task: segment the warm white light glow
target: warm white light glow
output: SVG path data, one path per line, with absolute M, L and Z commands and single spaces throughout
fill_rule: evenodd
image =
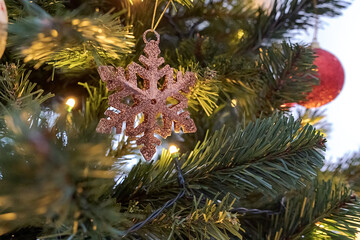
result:
M 324 224 L 323 226 L 322 224 L 318 222 L 316 223 L 315 224 L 315 225 L 321 228 L 324 228 Z
M 66 101 L 66 105 L 67 105 L 71 108 L 73 108 L 75 106 L 76 102 L 74 98 L 70 98 Z
M 358 231 L 355 236 L 356 237 L 355 240 L 360 240 L 360 231 L 359 233 L 360 229 L 360 228 L 357 228 L 357 232 Z
M 232 99 L 231 101 L 231 105 L 232 107 L 236 107 L 237 103 L 237 100 L 236 99 Z
M 237 32 L 237 37 L 239 40 L 243 37 L 245 32 L 241 29 Z
M 169 149 L 170 153 L 173 154 L 178 152 L 178 148 L 174 145 L 171 145 Z

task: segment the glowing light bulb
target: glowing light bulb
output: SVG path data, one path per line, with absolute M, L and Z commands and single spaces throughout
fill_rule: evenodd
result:
M 76 104 L 76 100 L 73 98 L 68 98 L 66 102 L 65 103 L 67 106 L 66 110 L 69 112 L 71 112 L 74 107 Z
M 232 107 L 236 107 L 237 103 L 237 100 L 236 99 L 232 99 L 231 101 L 231 105 Z
M 315 225 L 321 228 L 324 228 L 324 224 L 323 226 L 320 222 L 316 222 L 318 223 L 315 223 Z
M 74 98 L 68 98 L 68 99 L 65 104 L 71 108 L 73 108 L 75 106 L 76 102 Z
M 174 145 L 171 145 L 169 149 L 170 154 L 174 154 L 178 152 L 178 148 Z
M 355 240 L 360 240 L 360 228 L 357 228 L 357 232 L 358 231 L 355 236 L 356 237 Z
M 244 36 L 245 32 L 241 29 L 237 32 L 237 37 L 239 40 Z

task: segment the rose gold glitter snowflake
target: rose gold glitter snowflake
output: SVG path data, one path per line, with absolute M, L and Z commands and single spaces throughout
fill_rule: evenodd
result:
M 146 56 L 141 55 L 138 60 L 146 67 L 143 67 L 136 63 L 132 63 L 127 67 L 126 75 L 123 68 L 119 67 L 116 69 L 111 66 L 101 66 L 98 70 L 102 80 L 107 83 L 108 90 L 116 90 L 115 93 L 109 96 L 109 105 L 118 110 L 117 112 L 108 109 L 104 114 L 109 117 L 101 119 L 97 127 L 97 132 L 104 133 L 111 133 L 113 127 L 115 127 L 117 133 L 121 133 L 123 122 L 126 122 L 125 134 L 130 137 L 134 137 L 142 135 L 137 141 L 137 145 L 143 145 L 141 152 L 146 160 L 150 160 L 156 152 L 156 145 L 160 145 L 161 141 L 153 135 L 158 134 L 164 138 L 171 135 L 172 122 L 174 122 L 174 128 L 175 132 L 179 132 L 181 127 L 184 133 L 196 132 L 196 127 L 188 112 L 183 109 L 187 107 L 187 99 L 182 93 L 189 93 L 189 88 L 194 85 L 196 81 L 195 74 L 190 72 L 183 73 L 179 71 L 174 79 L 173 69 L 169 65 L 159 68 L 164 62 L 163 58 L 159 57 L 160 51 L 159 46 L 160 38 L 159 34 L 155 32 L 157 40 L 147 41 L 146 35 L 150 30 L 144 32 L 143 39 L 146 44 L 144 51 Z M 143 117 L 141 122 L 137 117 L 140 113 Z

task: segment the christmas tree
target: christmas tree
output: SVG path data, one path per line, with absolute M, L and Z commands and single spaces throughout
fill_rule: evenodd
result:
M 307 43 L 295 43 L 292 38 L 294 34 L 317 27 L 319 16 L 336 17 L 351 3 L 344 0 L 278 0 L 267 6 L 259 5 L 251 0 L 155 0 L 7 0 L 1 9 L 5 17 L 1 29 L 1 48 L 6 43 L 5 54 L 1 57 L 0 98 L 1 104 L 0 135 L 0 239 L 73 239 L 253 239 L 356 239 L 360 226 L 360 206 L 356 194 L 359 189 L 359 155 L 355 154 L 325 168 L 326 132 L 322 112 L 306 109 L 294 117 L 289 109 L 294 103 L 307 104 L 314 87 L 321 83 L 316 63 L 316 51 Z

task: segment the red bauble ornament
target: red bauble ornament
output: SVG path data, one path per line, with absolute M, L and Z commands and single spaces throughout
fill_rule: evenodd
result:
M 309 93 L 305 102 L 301 102 L 300 104 L 308 108 L 314 108 L 322 106 L 330 102 L 336 98 L 342 90 L 344 83 L 344 70 L 339 60 L 334 55 L 329 52 L 319 48 L 315 48 L 314 50 L 317 56 L 313 64 L 317 66 L 317 71 L 320 83 L 317 85 L 313 86 L 313 92 Z

